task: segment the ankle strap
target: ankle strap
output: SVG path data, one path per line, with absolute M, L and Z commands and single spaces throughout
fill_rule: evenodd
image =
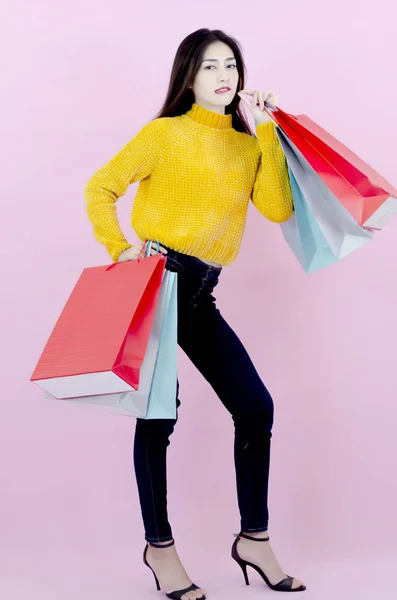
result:
M 171 541 L 167 544 L 157 544 L 153 542 L 148 542 L 148 544 L 154 547 L 159 548 L 166 548 L 171 546 L 175 543 L 173 539 L 172 541 Z
M 258 538 L 249 536 L 243 532 L 241 532 L 237 534 L 232 534 L 236 537 L 241 537 L 254 541 L 262 542 L 265 541 L 269 541 L 269 536 L 264 538 Z

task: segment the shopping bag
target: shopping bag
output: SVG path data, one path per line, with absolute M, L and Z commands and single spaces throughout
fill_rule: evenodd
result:
M 58 399 L 89 395 L 114 393 L 137 390 L 139 386 L 140 372 L 144 359 L 157 304 L 166 261 L 165 257 L 158 254 L 144 259 L 117 263 L 107 266 L 91 267 L 84 269 L 71 294 L 50 336 L 32 375 L 31 380 Z
M 289 174 L 294 206 L 294 212 L 288 221 L 281 224 L 281 229 L 287 243 L 306 273 L 310 273 L 322 268 L 331 265 L 339 260 L 333 253 L 314 217 L 298 185 L 293 172 L 288 165 Z
M 170 281 L 168 288 L 168 297 L 167 299 L 157 358 L 149 398 L 148 409 L 145 419 L 176 419 L 177 377 L 177 325 L 178 321 L 177 314 L 177 302 L 178 272 L 165 271 Z
M 67 398 L 68 402 L 103 409 L 115 414 L 137 417 L 145 419 L 176 419 L 177 362 L 177 273 L 166 270 L 164 273 L 154 319 L 148 342 L 145 358 L 140 373 L 139 390 L 119 393 L 91 395 L 80 397 Z M 45 398 L 55 399 L 51 394 L 45 391 Z
M 276 131 L 290 169 L 293 173 L 297 184 L 303 196 L 327 243 L 335 256 L 340 260 L 374 239 L 374 233 L 359 226 L 357 222 L 327 187 L 299 150 L 287 137 L 281 129 L 277 126 Z
M 397 212 L 397 189 L 358 156 L 326 131 L 305 115 L 292 115 L 285 112 L 278 107 L 271 110 L 267 107 L 269 112 L 282 130 L 301 152 L 328 188 L 339 200 L 360 226 L 376 230 L 383 229 Z

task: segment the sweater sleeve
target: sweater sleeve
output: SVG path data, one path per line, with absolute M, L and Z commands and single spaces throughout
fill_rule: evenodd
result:
M 91 177 L 85 187 L 84 192 L 87 214 L 93 226 L 94 236 L 100 243 L 104 244 L 113 261 L 116 262 L 122 251 L 132 246 L 127 241 L 122 232 L 118 221 L 115 203 L 119 197 L 125 194 L 129 185 L 150 175 L 161 155 L 166 143 L 167 137 L 166 129 L 168 119 L 158 118 L 149 122 L 114 156 Z
M 252 201 L 261 214 L 271 221 L 278 223 L 284 222 L 290 218 L 294 211 L 292 194 L 285 156 L 275 130 L 275 126 L 273 122 L 262 123 L 256 124 L 256 132 L 261 152 L 261 155 L 252 193 Z

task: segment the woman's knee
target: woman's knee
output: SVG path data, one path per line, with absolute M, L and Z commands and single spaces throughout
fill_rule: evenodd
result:
M 271 431 L 274 420 L 274 403 L 270 394 L 266 394 L 262 397 L 255 400 L 251 399 L 251 402 L 247 402 L 235 412 L 232 415 L 235 425 L 238 424 L 242 427 L 246 427 L 253 431 L 257 431 L 259 435 L 264 431 Z

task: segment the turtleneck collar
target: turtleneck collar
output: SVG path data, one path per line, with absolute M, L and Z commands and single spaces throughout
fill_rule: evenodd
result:
M 193 102 L 191 109 L 186 112 L 185 115 L 197 122 L 208 127 L 219 129 L 232 129 L 232 114 L 227 114 L 223 115 L 205 108 Z

